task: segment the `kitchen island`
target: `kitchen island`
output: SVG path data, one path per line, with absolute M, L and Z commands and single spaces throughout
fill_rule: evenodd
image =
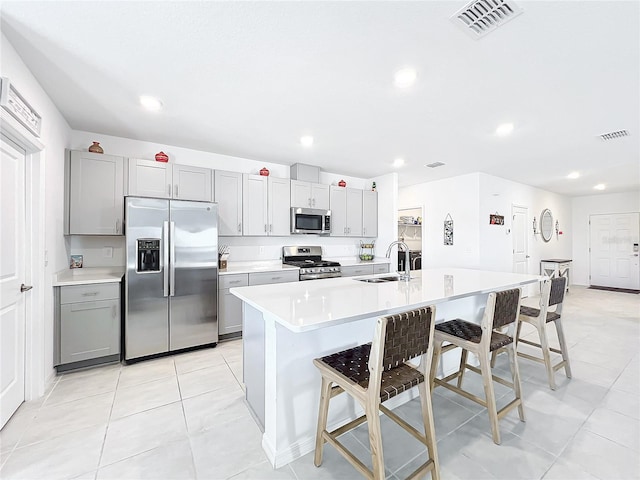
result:
M 517 287 L 539 282 L 544 276 L 450 268 L 413 271 L 411 281 L 383 281 L 365 282 L 360 279 L 387 277 L 391 275 L 325 279 L 272 285 L 232 288 L 231 293 L 243 301 L 243 379 L 246 389 L 246 401 L 254 417 L 264 432 L 262 445 L 273 466 L 277 468 L 313 450 L 319 401 L 320 375 L 311 361 L 315 358 L 372 341 L 377 317 L 432 304 L 436 305 L 436 322 L 458 317 L 479 322 L 489 292 Z M 328 429 L 334 428 L 361 415 L 361 408 L 345 395 L 333 399 L 329 415 Z M 386 404 L 391 408 L 408 401 L 418 393 L 409 391 L 395 397 Z M 445 358 L 442 364 L 446 372 L 456 360 L 447 362 Z

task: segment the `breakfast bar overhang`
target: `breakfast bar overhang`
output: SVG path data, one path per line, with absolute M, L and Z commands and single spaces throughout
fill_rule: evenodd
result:
M 362 279 L 386 277 L 390 275 L 337 278 L 278 284 L 231 288 L 231 293 L 243 301 L 243 381 L 245 385 L 247 405 L 263 431 L 262 445 L 272 465 L 277 469 L 314 449 L 320 386 L 320 376 L 313 364 L 312 359 L 372 341 L 376 321 L 378 317 L 429 305 L 436 305 L 435 317 L 437 322 L 458 318 L 476 322 L 480 320 L 488 293 L 540 282 L 544 276 L 453 268 L 438 268 L 412 272 L 412 280 L 368 282 Z M 334 398 L 329 415 L 328 427 L 332 429 L 358 417 L 362 413 L 359 405 L 344 396 Z M 386 405 L 391 408 L 411 400 L 418 392 L 408 391 L 393 398 Z M 454 368 L 456 357 L 444 357 L 441 365 L 445 372 Z

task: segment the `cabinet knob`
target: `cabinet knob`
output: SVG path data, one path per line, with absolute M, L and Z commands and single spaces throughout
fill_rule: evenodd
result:
M 175 197 L 178 198 L 179 196 L 178 189 L 178 185 L 176 184 L 174 188 Z
M 242 230 L 242 225 L 240 222 L 238 225 L 238 232 L 241 232 Z

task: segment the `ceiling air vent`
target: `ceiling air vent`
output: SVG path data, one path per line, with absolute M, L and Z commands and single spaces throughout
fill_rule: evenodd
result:
M 601 134 L 598 136 L 604 141 L 606 141 L 624 137 L 629 135 L 628 131 L 626 130 L 621 130 L 617 131 Z
M 516 5 L 510 0 L 473 0 L 451 17 L 451 20 L 473 37 L 477 39 L 482 37 L 491 32 L 508 21 L 522 13 L 522 9 Z
M 435 163 L 426 164 L 425 166 L 430 168 L 434 168 L 439 167 L 445 165 L 444 163 L 440 162 L 433 162 Z

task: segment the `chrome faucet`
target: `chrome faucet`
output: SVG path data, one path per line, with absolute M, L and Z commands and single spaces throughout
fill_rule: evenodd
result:
M 405 272 L 400 274 L 400 280 L 410 281 L 410 257 L 409 248 L 405 242 L 399 241 L 393 241 L 389 246 L 386 253 L 386 257 L 390 259 L 391 250 L 394 245 L 398 245 L 398 251 L 402 247 L 405 253 Z

